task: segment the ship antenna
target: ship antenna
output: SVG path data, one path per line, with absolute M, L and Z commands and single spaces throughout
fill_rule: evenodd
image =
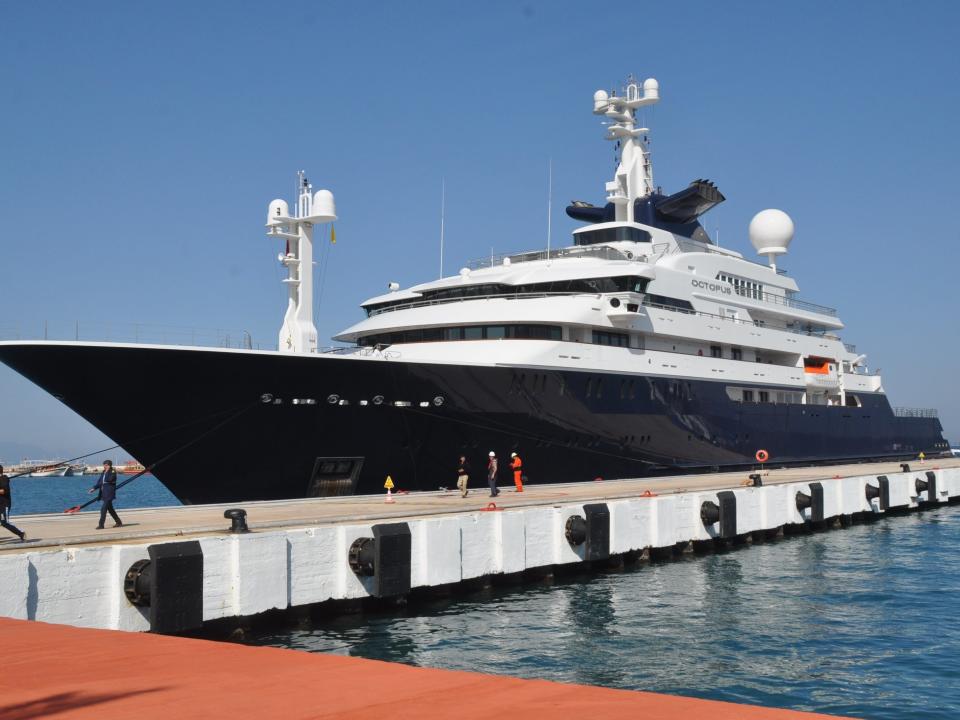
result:
M 548 197 L 547 220 L 547 260 L 550 260 L 551 244 L 551 235 L 552 195 L 552 156 L 548 161 Z
M 445 178 L 441 178 L 441 202 L 440 225 L 440 280 L 444 277 L 443 263 L 444 245 L 445 213 Z

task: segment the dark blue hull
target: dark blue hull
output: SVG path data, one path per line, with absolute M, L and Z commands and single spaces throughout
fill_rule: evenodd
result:
M 357 360 L 333 355 L 320 357 L 185 349 L 26 343 L 0 346 L 0 360 L 64 402 L 148 466 L 157 463 L 154 473 L 181 501 L 195 503 L 292 498 L 321 494 L 381 492 L 387 474 L 400 489 L 434 489 L 455 484 L 457 456 L 464 453 L 473 466 L 471 486 L 483 487 L 487 452 L 494 449 L 505 464 L 511 450 L 520 452 L 531 483 L 632 477 L 688 469 L 732 468 L 751 465 L 757 449 L 767 449 L 774 465 L 907 457 L 941 452 L 946 447 L 937 418 L 896 418 L 884 394 L 859 393 L 862 408 L 735 402 L 728 398 L 724 383 L 582 372 Z M 501 482 L 509 482 L 508 472 L 501 469 Z

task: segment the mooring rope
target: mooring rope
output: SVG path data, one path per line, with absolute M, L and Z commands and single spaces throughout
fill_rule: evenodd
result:
M 203 433 L 151 464 L 142 471 L 118 484 L 116 489 L 118 490 L 151 471 L 162 463 L 198 442 L 221 428 L 255 406 L 261 404 L 262 400 L 257 401 L 241 408 L 237 412 Z M 69 514 L 78 512 L 84 508 L 100 500 L 100 495 L 82 504 L 66 509 L 64 513 Z M 195 421 L 187 424 L 193 424 L 200 421 Z M 213 415 L 221 414 L 225 411 Z

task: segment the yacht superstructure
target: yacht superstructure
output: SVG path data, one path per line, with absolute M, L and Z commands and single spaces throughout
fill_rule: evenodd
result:
M 636 111 L 660 100 L 658 82 L 630 80 L 621 93 L 595 92 L 593 111 L 607 122 L 607 139 L 616 143 L 619 163 L 601 206 L 575 201 L 566 212 L 582 223 L 569 247 L 507 254 L 470 263 L 455 275 L 369 298 L 362 305 L 366 317 L 335 336 L 347 347 L 319 351 L 312 310 L 312 240 L 314 227 L 336 219 L 332 193 L 313 190 L 303 177 L 295 214 L 282 199 L 269 204 L 267 234 L 284 244 L 278 260 L 288 271 L 289 302 L 276 352 L 89 343 L 0 343 L 0 359 L 46 389 L 120 442 L 187 503 L 378 491 L 388 473 L 400 487 L 426 489 L 452 484 L 455 459 L 463 453 L 479 467 L 489 451 L 521 453 L 533 480 L 556 482 L 634 476 L 674 469 L 748 466 L 760 448 L 781 464 L 901 457 L 948 450 L 933 411 L 895 411 L 888 403 L 880 376 L 867 370 L 864 357 L 838 335 L 844 326 L 834 309 L 800 300 L 798 284 L 775 265 L 793 240 L 794 224 L 781 210 L 763 210 L 750 222 L 749 239 L 765 265 L 713 243 L 698 218 L 725 199 L 713 183 L 702 179 L 669 196 L 654 185 L 647 128 L 637 127 Z M 124 418 L 102 411 L 102 389 L 135 397 L 150 417 Z

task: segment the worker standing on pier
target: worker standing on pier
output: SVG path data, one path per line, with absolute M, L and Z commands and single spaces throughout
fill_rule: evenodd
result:
M 499 493 L 497 486 L 498 461 L 494 451 L 489 451 L 489 459 L 487 468 L 488 472 L 488 482 L 490 489 L 490 497 L 496 497 Z
M 465 456 L 461 455 L 458 464 L 458 471 L 457 487 L 461 492 L 463 497 L 467 497 L 468 493 L 468 485 L 470 468 Z
M 104 523 L 108 511 L 115 522 L 114 527 L 122 527 L 123 524 L 113 507 L 113 503 L 116 493 L 117 479 L 117 475 L 113 467 L 111 460 L 105 460 L 103 464 L 104 468 L 95 485 L 87 492 L 92 493 L 99 489 L 102 502 L 99 524 L 96 529 L 104 529 Z
M 5 475 L 3 467 L 0 465 L 0 526 L 6 529 L 20 538 L 22 543 L 25 538 L 25 533 L 15 526 L 8 522 L 9 512 L 12 505 L 11 487 L 9 478 Z
M 518 493 L 523 492 L 522 471 L 522 460 L 516 452 L 512 452 L 511 455 L 511 468 L 513 469 L 515 488 Z

